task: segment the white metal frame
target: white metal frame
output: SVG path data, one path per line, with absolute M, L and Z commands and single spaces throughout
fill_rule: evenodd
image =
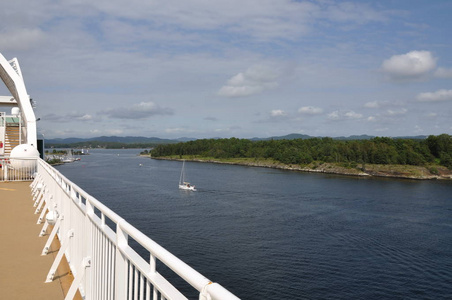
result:
M 36 119 L 25 85 L 17 58 L 7 61 L 4 56 L 0 53 L 0 77 L 10 92 L 13 97 L 17 102 L 20 109 L 20 113 L 24 122 L 24 130 L 26 143 L 37 147 L 37 138 Z
M 38 223 L 42 224 L 41 237 L 50 228 L 49 224 L 54 222 L 53 226 L 42 254 L 46 255 L 55 236 L 61 241 L 61 247 L 47 276 L 46 282 L 52 281 L 55 275 L 56 270 L 64 254 L 74 276 L 74 280 L 65 299 L 72 299 L 78 290 L 85 299 L 188 299 L 159 273 L 155 265 L 158 260 L 172 270 L 199 292 L 199 299 L 207 300 L 214 299 L 239 299 L 217 283 L 212 282 L 138 230 L 107 207 L 66 178 L 62 174 L 39 158 L 36 177 L 31 185 L 34 204 L 39 215 Z M 143 259 L 129 244 L 130 239 L 134 240 L 149 252 L 149 260 Z

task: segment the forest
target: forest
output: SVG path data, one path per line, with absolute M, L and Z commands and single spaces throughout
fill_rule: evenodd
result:
M 396 139 L 388 137 L 376 137 L 369 140 L 336 140 L 328 137 L 304 139 L 254 141 L 246 139 L 231 138 L 227 139 L 204 139 L 174 144 L 158 145 L 151 152 L 152 157 L 162 157 L 190 155 L 199 157 L 224 158 L 242 158 L 271 159 L 286 164 L 308 164 L 314 161 L 324 162 L 374 164 L 393 164 L 421 166 L 426 165 L 442 165 L 452 170 L 452 135 L 442 134 L 437 136 L 431 135 L 427 138 L 422 140 L 408 139 Z

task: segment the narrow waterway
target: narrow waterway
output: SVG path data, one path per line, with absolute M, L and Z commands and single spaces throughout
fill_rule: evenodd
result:
M 197 186 L 198 192 L 178 191 L 178 182 L 182 163 L 138 157 L 139 150 L 92 150 L 88 156 L 83 156 L 81 161 L 58 166 L 59 171 L 153 239 L 210 279 L 221 284 L 242 299 L 452 299 L 452 181 L 418 181 L 374 178 L 370 179 L 295 172 L 262 168 L 186 162 L 186 173 L 189 181 Z

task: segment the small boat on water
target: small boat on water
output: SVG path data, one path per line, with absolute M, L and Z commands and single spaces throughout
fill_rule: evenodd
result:
M 179 189 L 181 190 L 196 191 L 196 190 L 195 186 L 190 184 L 190 183 L 185 181 L 185 159 L 183 162 L 180 178 L 179 185 Z
M 73 157 L 73 153 L 72 149 L 70 149 L 67 154 L 67 155 L 62 157 L 61 162 L 66 163 L 70 163 L 76 161 L 77 159 Z

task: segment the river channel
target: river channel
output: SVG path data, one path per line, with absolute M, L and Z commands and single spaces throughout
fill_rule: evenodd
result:
M 199 189 L 195 192 L 179 191 L 178 184 L 182 163 L 177 161 L 155 160 L 137 156 L 141 150 L 92 150 L 78 162 L 56 166 L 60 172 L 102 202 L 137 228 L 211 280 L 219 283 L 242 299 L 452 299 L 452 181 L 426 181 L 338 176 L 297 172 L 264 168 L 193 162 L 185 162 L 187 179 Z

